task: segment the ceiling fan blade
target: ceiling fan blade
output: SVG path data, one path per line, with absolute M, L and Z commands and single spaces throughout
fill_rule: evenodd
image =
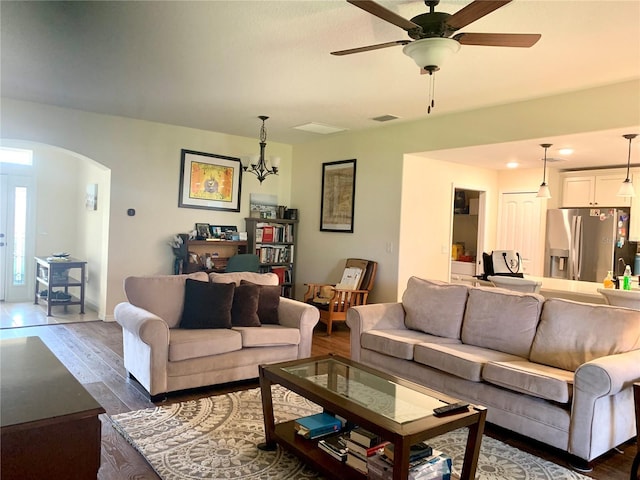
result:
M 453 36 L 453 39 L 464 45 L 494 46 L 511 47 L 520 47 L 527 48 L 533 46 L 541 38 L 541 34 L 513 34 L 491 33 L 461 33 Z
M 382 6 L 371 0 L 346 0 L 351 4 L 360 8 L 377 17 L 401 28 L 407 31 L 415 30 L 416 29 L 421 30 L 420 26 L 398 15 L 394 12 Z
M 399 41 L 388 42 L 380 44 L 373 45 L 344 50 L 339 51 L 331 52 L 332 55 L 340 56 L 380 49 L 400 45 L 405 45 L 412 42 L 409 40 L 397 40 Z
M 447 25 L 453 29 L 457 30 L 475 21 L 512 1 L 513 0 L 474 0 L 474 1 L 450 16 L 447 20 Z

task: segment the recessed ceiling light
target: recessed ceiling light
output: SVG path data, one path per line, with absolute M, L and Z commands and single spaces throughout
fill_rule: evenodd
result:
M 516 162 L 510 162 L 506 164 L 507 168 L 512 169 L 516 168 L 520 165 Z
M 574 151 L 573 149 L 569 148 L 563 148 L 558 151 L 560 155 L 571 155 Z
M 293 127 L 295 129 L 301 130 L 313 133 L 324 134 L 329 134 L 338 132 L 346 130 L 345 128 L 337 127 L 329 125 L 313 122 Z

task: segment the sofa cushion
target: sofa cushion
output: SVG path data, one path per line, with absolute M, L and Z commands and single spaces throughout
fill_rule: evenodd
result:
M 231 321 L 231 310 L 235 288 L 235 284 L 231 283 L 226 284 L 201 282 L 196 280 L 187 279 L 185 286 L 185 295 L 183 312 L 179 328 L 190 329 L 230 328 L 232 326 Z
M 414 351 L 414 360 L 417 362 L 470 381 L 479 382 L 482 380 L 482 373 L 483 367 L 489 362 L 494 361 L 516 361 L 523 360 L 522 358 L 506 353 L 472 345 L 460 344 L 435 344 L 432 343 L 416 345 Z
M 242 347 L 261 347 L 270 346 L 293 345 L 299 345 L 300 341 L 300 330 L 296 328 L 285 327 L 278 325 L 263 325 L 262 328 L 248 327 L 233 327 L 234 331 L 239 332 L 242 338 Z
M 573 383 L 574 373 L 568 371 L 528 361 L 510 361 L 506 362 L 488 362 L 483 369 L 482 376 L 485 381 L 512 390 L 560 403 L 567 403 L 571 401 L 573 389 Z
M 209 275 L 210 282 L 215 283 L 235 283 L 238 287 L 243 279 L 253 283 L 263 285 L 278 285 L 279 281 L 278 276 L 274 273 L 237 272 L 219 273 L 212 272 Z
M 177 327 L 181 319 L 183 309 L 185 292 L 185 279 L 192 279 L 207 282 L 209 278 L 205 272 L 197 272 L 192 274 L 178 275 L 131 276 L 124 279 L 124 290 L 128 301 L 133 305 L 144 309 L 156 315 L 166 322 L 169 328 Z
M 528 358 L 539 320 L 544 298 L 538 294 L 524 293 L 488 287 L 476 287 L 470 289 L 462 329 L 461 338 L 464 343 L 512 354 L 521 357 Z
M 278 310 L 281 290 L 279 285 L 258 285 L 259 289 L 259 296 L 257 313 L 261 324 L 279 324 Z M 247 284 L 257 285 L 243 279 L 240 285 Z
M 600 357 L 626 352 L 640 348 L 640 311 L 605 305 L 597 305 L 552 298 L 545 301 L 541 319 L 533 344 L 530 357 L 531 361 L 574 372 L 581 364 Z
M 235 287 L 231 311 L 231 322 L 232 326 L 260 327 L 261 325 L 258 313 L 258 304 L 260 293 L 260 286 L 253 284 L 242 284 Z
M 240 334 L 230 329 L 170 329 L 169 352 L 169 361 L 178 361 L 221 354 L 242 349 L 242 339 Z
M 450 338 L 460 338 L 460 330 L 465 310 L 468 292 L 467 286 L 411 277 L 402 298 L 402 304 L 405 311 L 405 325 L 410 329 L 422 331 L 429 334 Z
M 361 347 L 367 349 L 398 358 L 409 360 L 413 360 L 414 354 L 414 346 L 420 343 L 461 343 L 456 339 L 432 335 L 419 331 L 407 329 L 386 329 L 384 330 L 371 330 L 364 332 L 361 336 L 360 341 Z

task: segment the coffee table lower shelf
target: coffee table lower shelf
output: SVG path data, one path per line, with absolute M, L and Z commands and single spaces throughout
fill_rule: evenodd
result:
M 274 425 L 275 427 L 274 435 L 277 443 L 290 452 L 295 455 L 323 475 L 329 478 L 356 480 L 367 480 L 368 476 L 353 468 L 346 464 L 335 459 L 318 447 L 317 443 L 319 439 L 315 440 L 306 439 L 297 434 L 295 428 L 295 420 Z M 459 480 L 459 476 L 452 474 L 451 480 Z

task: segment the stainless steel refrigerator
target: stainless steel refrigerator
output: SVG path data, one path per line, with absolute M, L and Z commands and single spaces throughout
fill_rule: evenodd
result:
M 611 270 L 614 276 L 622 276 L 624 264 L 629 264 L 633 269 L 637 243 L 628 241 L 629 221 L 629 210 L 613 208 L 583 208 L 579 209 L 549 209 L 547 213 L 544 276 L 548 277 L 596 282 L 601 282 Z M 634 276 L 640 274 L 640 272 L 633 272 Z

